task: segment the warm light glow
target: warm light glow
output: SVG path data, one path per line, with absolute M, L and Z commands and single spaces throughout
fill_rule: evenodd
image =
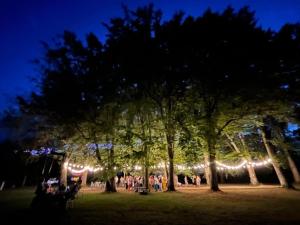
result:
M 271 163 L 272 161 L 270 158 L 265 160 L 256 162 L 249 162 L 245 160 L 244 161 L 237 165 L 227 165 L 218 161 L 214 161 L 217 165 L 217 170 L 226 170 L 224 169 L 231 170 L 235 170 L 244 169 L 251 165 L 253 167 L 258 167 L 265 166 Z M 211 162 L 206 163 L 208 164 L 198 164 L 191 167 L 187 167 L 184 165 L 177 165 L 177 169 L 179 170 L 192 169 L 197 169 L 204 168 L 208 167 L 211 163 Z
M 74 164 L 68 163 L 70 164 L 65 164 L 70 172 L 76 174 L 82 173 L 86 171 L 91 172 L 91 173 L 96 172 L 100 170 L 102 171 L 104 169 L 101 167 L 95 167 L 95 168 L 91 166 L 85 165 L 87 166 Z M 79 169 L 76 168 L 81 168 Z
M 227 165 L 219 162 L 217 160 L 216 163 L 220 168 L 224 168 L 232 170 L 240 169 L 241 168 L 248 163 L 247 162 L 245 159 L 243 162 L 238 165 L 234 166 Z
M 246 166 L 259 167 L 266 166 L 272 162 L 272 159 L 269 158 L 261 161 L 251 162 L 249 162 L 245 160 L 239 164 L 237 165 L 227 165 L 218 161 L 215 161 L 217 170 L 222 170 L 222 171 L 226 169 L 229 170 L 234 170 L 245 169 L 248 167 Z M 69 169 L 68 170 L 72 173 L 73 173 L 77 174 L 85 172 L 87 170 L 90 172 L 96 172 L 100 170 L 101 172 L 103 169 L 103 167 L 99 167 L 99 166 L 96 167 L 79 165 L 70 163 L 64 163 L 64 167 Z M 208 164 L 198 164 L 193 166 L 179 165 L 176 166 L 178 170 L 195 169 L 202 169 L 207 167 L 212 163 L 210 162 L 206 163 Z M 142 166 L 138 165 L 134 165 L 133 169 L 138 171 L 142 169 Z M 153 166 L 153 168 L 164 168 L 164 164 L 160 162 L 157 166 Z M 131 170 L 131 167 L 127 166 L 127 169 Z M 112 169 L 117 170 L 117 166 Z
M 141 170 L 143 168 L 141 166 L 137 165 L 133 168 L 136 170 Z
M 77 174 L 82 173 L 86 171 L 86 169 L 84 168 L 80 170 L 73 169 L 72 167 L 68 167 L 69 171 L 72 173 L 73 173 Z

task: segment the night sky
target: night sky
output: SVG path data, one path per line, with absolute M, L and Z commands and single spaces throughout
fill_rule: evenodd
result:
M 155 7 L 163 10 L 165 18 L 169 18 L 175 11 L 182 10 L 187 14 L 196 15 L 201 15 L 203 11 L 209 7 L 213 10 L 223 10 L 226 6 L 230 5 L 237 9 L 245 5 L 249 5 L 251 9 L 256 11 L 259 24 L 266 28 L 271 28 L 276 31 L 286 22 L 294 23 L 300 21 L 300 0 L 205 0 L 154 0 L 150 1 L 144 0 L 78 0 L 0 0 L 0 107 L 0 111 L 12 104 L 15 95 L 26 95 L 34 87 L 29 78 L 36 74 L 35 68 L 31 61 L 42 56 L 42 49 L 40 41 L 49 41 L 57 35 L 62 33 L 65 29 L 73 31 L 82 39 L 89 32 L 93 32 L 99 36 L 101 40 L 105 39 L 105 30 L 100 22 L 108 22 L 111 17 L 122 15 L 122 3 L 127 5 L 132 9 L 153 2 Z

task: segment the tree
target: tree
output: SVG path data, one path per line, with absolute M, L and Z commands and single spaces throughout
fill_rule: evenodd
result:
M 105 25 L 108 30 L 107 39 L 103 45 L 94 34 L 89 34 L 85 42 L 81 41 L 72 32 L 67 32 L 52 46 L 45 44 L 45 58 L 38 64 L 41 74 L 38 93 L 33 93 L 29 101 L 18 98 L 24 113 L 30 113 L 37 116 L 50 127 L 52 132 L 59 131 L 57 138 L 60 142 L 69 141 L 83 146 L 94 144 L 93 155 L 99 164 L 105 167 L 106 191 L 114 192 L 114 170 L 126 157 L 144 164 L 146 178 L 148 173 L 148 167 L 158 150 L 164 155 L 168 155 L 168 191 L 174 191 L 174 162 L 184 159 L 188 161 L 193 153 L 196 160 L 205 159 L 207 166 L 207 178 L 211 191 L 219 191 L 216 163 L 217 153 L 223 150 L 219 146 L 227 131 L 232 148 L 243 153 L 249 161 L 251 157 L 243 138 L 238 139 L 241 145 L 239 149 L 234 137 L 238 133 L 243 133 L 247 124 L 264 121 L 265 117 L 279 113 L 287 113 L 298 101 L 299 67 L 297 59 L 299 58 L 299 26 L 284 26 L 279 33 L 257 27 L 254 14 L 246 7 L 236 11 L 229 7 L 220 13 L 208 10 L 200 17 L 185 16 L 182 12 L 176 13 L 170 20 L 162 21 L 162 13 L 151 5 L 132 11 L 124 8 L 124 17 L 111 19 L 110 23 Z M 265 145 L 272 158 L 268 137 L 263 137 Z M 252 182 L 256 183 L 253 168 L 248 168 Z M 103 143 L 107 146 L 104 150 L 99 147 Z M 283 111 L 277 107 L 286 106 Z M 190 152 L 191 146 L 197 148 Z M 66 154 L 65 161 L 70 157 Z M 239 129 L 232 128 L 239 125 Z
M 242 134 L 239 134 L 239 138 L 242 144 L 244 156 L 243 155 L 243 159 L 249 162 L 248 166 L 247 164 L 248 175 L 249 173 L 250 183 L 253 185 L 258 185 L 259 183 L 254 169 L 251 163 L 252 163 L 252 160 L 247 147 L 245 143 L 244 138 Z M 232 137 L 230 137 L 226 132 L 225 135 L 228 139 L 230 142 L 230 143 L 234 149 L 237 153 L 242 153 L 242 152 L 235 142 Z
M 274 150 L 283 152 L 283 153 L 285 157 L 285 163 L 281 158 L 281 161 L 279 157 L 275 157 L 275 161 L 279 162 L 280 163 L 277 167 L 282 167 L 281 165 L 287 164 L 291 171 L 295 181 L 297 184 L 300 180 L 300 178 L 299 173 L 295 163 L 289 152 L 289 145 L 286 141 L 287 139 L 285 136 L 284 131 L 285 123 L 281 123 L 273 117 L 269 116 L 269 117 L 265 118 L 265 126 L 263 131 L 262 132 L 262 137 L 267 150 L 271 153 L 275 151 Z M 282 179 L 281 177 L 281 182 L 280 182 L 282 186 L 288 187 L 289 185 L 286 178 Z M 284 175 L 278 174 L 282 177 Z M 278 173 L 282 173 L 283 172 L 279 171 Z M 281 169 L 279 168 L 277 171 Z M 286 183 L 283 182 L 285 181 Z
M 128 86 L 137 86 L 142 96 L 146 96 L 154 102 L 155 110 L 159 116 L 164 126 L 165 136 L 167 144 L 167 150 L 169 158 L 169 174 L 168 191 L 175 191 L 173 178 L 174 168 L 174 148 L 176 128 L 175 112 L 177 104 L 181 95 L 182 83 L 182 73 L 174 73 L 177 66 L 175 61 L 172 61 L 172 57 L 166 50 L 170 44 L 168 38 L 172 37 L 163 33 L 171 30 L 164 30 L 173 23 L 175 25 L 179 22 L 176 15 L 173 21 L 163 27 L 160 23 L 161 17 L 161 11 L 153 11 L 153 5 L 147 7 L 139 8 L 133 12 L 126 9 L 126 17 L 112 20 L 110 25 L 107 26 L 110 33 L 107 40 L 108 50 L 112 59 L 119 69 L 118 71 L 126 82 Z M 174 32 L 176 28 L 172 28 Z
M 256 26 L 255 21 L 254 14 L 246 8 L 242 8 L 238 12 L 234 12 L 232 8 L 228 8 L 221 14 L 212 12 L 208 10 L 202 17 L 194 18 L 189 17 L 183 22 L 181 35 L 182 41 L 176 45 L 183 46 L 184 52 L 185 65 L 190 75 L 187 85 L 193 103 L 189 104 L 195 108 L 188 111 L 190 115 L 194 115 L 200 130 L 203 138 L 206 142 L 210 174 L 210 186 L 212 191 L 219 191 L 215 161 L 216 155 L 216 145 L 225 128 L 235 121 L 250 113 L 249 110 L 255 102 L 259 105 L 271 100 L 271 96 L 265 95 L 269 90 L 274 88 L 277 80 L 270 82 L 269 79 L 273 76 L 275 71 L 271 69 L 271 64 L 275 63 L 269 55 L 268 50 L 271 46 L 269 40 L 272 36 L 271 32 L 267 32 Z M 261 82 L 265 80 L 268 81 L 268 86 Z

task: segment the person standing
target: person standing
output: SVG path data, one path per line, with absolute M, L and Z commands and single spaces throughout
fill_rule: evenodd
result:
M 159 191 L 162 191 L 162 176 L 160 176 L 158 177 L 159 183 Z
M 154 179 L 154 187 L 156 193 L 159 189 L 159 180 L 157 176 L 155 176 Z
M 201 184 L 201 178 L 202 177 L 198 176 L 196 178 L 196 186 L 200 186 Z
M 162 191 L 166 191 L 167 189 L 167 178 L 164 176 L 162 176 Z
M 154 188 L 154 182 L 155 184 L 154 180 L 154 176 L 152 174 L 149 179 L 150 188 L 153 190 Z
M 131 191 L 133 187 L 133 183 L 134 181 L 132 176 L 130 175 L 128 178 L 128 190 Z
M 174 174 L 174 185 L 176 186 L 180 186 L 180 183 L 179 183 L 177 174 Z
M 188 179 L 186 175 L 184 178 L 185 186 L 188 186 Z
M 123 187 L 124 187 L 124 179 L 123 175 L 120 179 L 120 186 Z

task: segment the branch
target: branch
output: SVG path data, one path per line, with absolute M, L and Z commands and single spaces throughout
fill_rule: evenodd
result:
M 231 119 L 226 122 L 219 130 L 218 128 L 218 132 L 217 135 L 220 135 L 225 128 L 231 123 L 239 119 L 237 118 L 233 118 L 235 119 Z
M 185 125 L 182 119 L 178 118 L 176 118 L 177 121 L 179 125 L 183 130 L 186 134 L 187 133 L 191 138 L 192 135 L 190 131 Z
M 87 138 L 86 136 L 80 128 L 77 123 L 74 123 L 75 129 L 78 130 L 78 131 L 85 140 L 89 140 L 88 136 Z

